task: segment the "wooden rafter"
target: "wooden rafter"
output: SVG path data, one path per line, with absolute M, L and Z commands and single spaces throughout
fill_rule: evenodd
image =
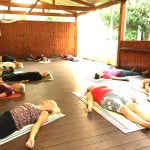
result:
M 113 5 L 120 3 L 120 1 L 110 1 L 108 2 L 107 2 L 96 7 L 96 9 L 100 9 L 112 6 Z
M 40 2 L 41 4 L 42 5 L 37 5 L 33 8 L 42 9 L 46 9 L 61 10 L 67 10 L 71 11 L 69 10 L 80 11 L 89 11 L 92 9 L 89 7 L 85 7 L 71 6 L 57 5 L 48 4 L 44 2 Z M 1 5 L 6 6 L 14 7 L 27 8 L 31 8 L 35 5 L 31 4 L 21 4 L 10 2 L 4 2 L 2 3 L 1 4 Z
M 55 5 L 55 0 L 52 0 L 52 4 Z
M 90 3 L 86 2 L 85 2 L 81 0 L 72 0 L 70 1 L 76 2 L 76 3 L 85 5 L 90 7 L 94 7 L 96 6 Z
M 68 14 L 75 16 L 85 14 L 85 13 L 99 9 L 105 8 L 119 3 L 122 2 L 127 1 L 125 0 L 106 0 L 108 1 L 104 3 L 97 6 L 96 5 L 95 3 L 86 2 L 83 0 L 69 0 L 73 2 L 76 2 L 78 6 L 59 5 L 58 6 L 58 1 L 62 1 L 60 0 L 49 0 L 48 2 L 44 1 L 37 0 L 35 3 L 36 4 L 29 4 L 19 3 L 11 2 L 11 0 L 0 0 L 0 5 L 8 7 L 8 9 L 7 9 L 10 14 L 16 12 L 17 14 L 21 12 L 22 14 L 22 11 L 15 11 L 11 10 L 11 7 L 25 8 L 29 8 L 30 10 L 25 14 L 30 14 L 30 13 L 38 15 L 38 12 L 33 12 L 33 9 L 41 9 L 42 12 L 39 13 L 39 15 L 46 15 L 47 17 L 46 9 L 55 10 L 62 10 L 66 12 L 68 12 Z M 84 6 L 79 6 L 79 4 L 86 5 Z M 64 15 L 63 12 L 60 16 Z M 61 14 L 60 12 L 56 14 Z M 65 0 L 64 1 L 65 3 Z
M 90 10 L 92 11 L 105 8 L 119 3 L 121 2 L 117 1 L 113 2 L 115 1 L 110 1 L 108 2 L 107 2 L 98 6 L 97 6 L 94 8 Z M 82 12 L 77 14 L 79 15 L 77 16 L 82 15 L 83 15 L 87 13 L 88 12 Z
M 32 12 L 28 15 L 32 15 L 45 16 L 54 16 L 67 17 L 75 17 L 76 15 L 75 14 L 71 14 L 67 13 L 69 14 L 55 13 L 41 12 Z M 9 14 L 18 14 L 23 15 L 27 13 L 24 11 L 14 11 L 4 10 L 1 12 L 0 13 Z
M 40 0 L 37 0 L 33 6 L 26 14 L 28 14 L 28 16 L 35 7 L 39 1 Z

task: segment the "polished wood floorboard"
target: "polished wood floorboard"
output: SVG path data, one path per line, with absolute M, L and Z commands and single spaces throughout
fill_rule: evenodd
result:
M 98 150 L 96 149 L 103 150 L 150 150 L 150 131 L 147 129 L 126 134 L 122 132 L 100 115 L 94 111 L 89 115 L 85 110 L 86 107 L 84 103 L 80 101 L 77 97 L 72 94 L 73 91 L 77 91 L 94 83 L 84 77 L 92 70 L 97 69 L 97 67 L 101 67 L 101 64 L 93 61 L 85 60 L 80 60 L 79 62 L 61 61 L 53 61 L 48 64 L 42 64 L 35 62 L 24 62 L 24 71 L 49 71 L 53 74 L 54 80 L 52 81 L 26 83 L 26 91 L 25 95 L 19 98 L 15 99 L 6 99 L 0 100 L 0 112 L 5 111 L 21 104 L 25 102 L 31 102 L 37 105 L 41 100 L 46 98 L 50 99 L 54 99 L 58 104 L 60 106 L 61 110 L 66 116 L 60 119 L 46 125 L 41 128 L 36 138 L 34 150 Z M 29 134 L 24 135 L 0 146 L 0 150 L 23 150 L 27 149 L 24 146 Z

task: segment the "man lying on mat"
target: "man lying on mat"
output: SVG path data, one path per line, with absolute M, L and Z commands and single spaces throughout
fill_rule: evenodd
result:
M 99 104 L 105 109 L 119 113 L 125 116 L 126 118 L 135 123 L 137 123 L 145 127 L 150 127 L 150 115 L 149 115 L 145 113 L 138 107 L 136 103 L 135 103 L 130 99 L 125 98 L 116 94 L 113 90 L 105 86 L 93 87 L 95 86 L 91 86 L 87 88 L 87 93 L 86 91 L 85 95 L 87 99 L 87 110 L 88 112 L 92 112 L 93 105 L 93 101 L 97 102 Z
M 50 79 L 52 80 L 53 78 L 50 72 L 43 72 L 42 74 L 38 72 L 23 72 L 25 73 L 11 74 L 7 74 L 3 76 L 2 75 L 2 80 L 6 82 L 8 81 L 9 82 L 17 81 L 26 82 L 35 81 L 45 79 Z
M 147 74 L 148 72 L 148 70 L 147 70 L 143 72 L 137 72 L 129 70 L 119 69 L 108 69 L 101 72 L 97 73 L 96 72 L 94 79 L 104 78 L 107 79 L 120 80 L 124 81 L 128 81 L 130 80 L 126 77 L 129 76 L 136 76 L 141 75 L 143 76 Z
M 2 98 L 10 96 L 15 93 L 25 93 L 25 85 L 22 83 L 15 83 L 11 85 L 9 85 L 2 81 L 1 77 L 0 80 L 0 98 Z
M 47 100 L 42 100 L 42 102 L 38 105 L 37 106 L 33 104 L 29 103 L 25 103 L 9 111 L 7 111 L 0 116 L 0 138 L 4 138 L 16 131 L 21 129 L 25 126 L 29 124 L 34 124 L 32 127 L 29 137 L 25 145 L 28 148 L 33 148 L 34 146 L 35 140 L 35 136 L 36 136 L 38 132 L 40 127 L 47 121 L 49 115 L 53 113 L 60 113 L 60 110 L 56 102 L 52 100 L 49 100 L 45 99 Z

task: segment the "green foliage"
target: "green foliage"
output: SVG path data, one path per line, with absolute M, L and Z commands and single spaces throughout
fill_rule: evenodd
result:
M 140 40 L 145 40 L 147 39 L 149 34 L 150 34 L 150 0 L 143 0 L 145 1 L 139 0 L 140 1 L 136 0 L 133 4 L 133 0 L 129 0 L 129 4 L 127 8 L 126 28 L 126 40 L 137 40 L 138 36 L 138 33 L 142 34 L 141 35 Z M 111 21 L 112 18 L 113 22 L 113 31 L 114 33 L 117 29 L 118 31 L 119 21 L 119 7 L 116 7 L 116 8 L 113 13 L 113 17 L 111 13 L 106 12 L 101 15 L 101 17 L 107 27 L 109 28 Z

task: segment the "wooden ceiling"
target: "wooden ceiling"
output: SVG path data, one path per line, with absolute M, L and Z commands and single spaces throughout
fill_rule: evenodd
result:
M 88 12 L 107 7 L 120 3 L 122 1 L 127 1 L 125 0 L 20 0 L 20 2 L 15 2 L 15 0 L 0 0 L 0 13 L 3 14 L 24 14 L 29 15 L 48 16 L 58 16 L 71 17 L 75 17 L 78 15 Z M 33 3 L 23 3 L 26 2 L 29 1 Z

